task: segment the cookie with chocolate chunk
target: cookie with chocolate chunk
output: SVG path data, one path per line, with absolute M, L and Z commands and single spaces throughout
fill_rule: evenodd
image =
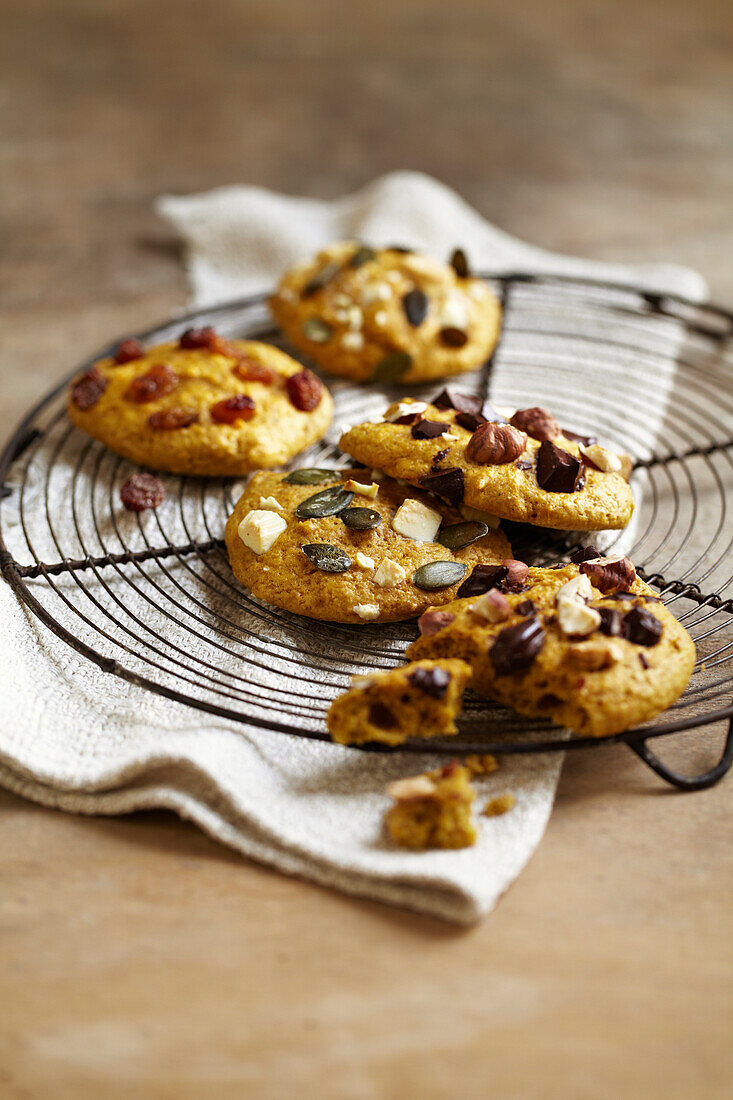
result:
M 457 731 L 454 718 L 460 710 L 463 693 L 471 675 L 470 666 L 459 660 L 444 659 L 436 661 L 425 660 L 388 671 L 378 671 L 363 677 L 355 677 L 349 690 L 335 699 L 328 712 L 327 725 L 333 740 L 345 744 L 360 744 L 373 741 L 396 745 L 408 739 L 454 735 Z
M 289 474 L 259 473 L 252 478 L 229 519 L 224 534 L 234 575 L 258 597 L 283 609 L 319 619 L 351 623 L 394 621 L 414 617 L 431 605 L 453 599 L 460 585 L 475 565 L 511 559 L 511 547 L 502 532 L 479 522 L 465 523 L 456 509 L 387 478 L 374 483 L 368 471 L 302 469 Z
M 629 522 L 635 503 L 627 481 L 632 465 L 628 455 L 618 455 L 591 441 L 564 432 L 551 413 L 539 408 L 520 410 L 508 421 L 475 396 L 444 389 L 430 404 L 405 400 L 388 408 L 382 422 L 368 422 L 349 428 L 341 437 L 339 447 L 357 460 L 428 491 L 458 507 L 474 509 L 515 521 L 564 530 L 594 530 L 622 528 Z M 441 449 L 441 460 L 436 465 L 435 452 Z
M 362 382 L 372 381 L 389 384 L 416 383 L 473 370 L 485 363 L 499 338 L 501 311 L 497 297 L 483 280 L 470 276 L 463 253 L 456 252 L 448 264 L 408 250 L 393 248 L 372 249 L 354 242 L 338 242 L 287 273 L 270 301 L 271 310 L 289 341 L 327 372 Z
M 530 568 L 520 590 L 505 574 L 477 579 L 469 594 L 457 593 L 461 598 L 421 618 L 421 637 L 406 651 L 411 660 L 457 658 L 472 665 L 472 689 L 529 716 L 547 718 L 582 735 L 605 736 L 645 723 L 672 704 L 686 688 L 695 662 L 695 648 L 689 634 L 637 574 L 628 558 L 591 558 L 561 568 Z
M 388 833 L 396 844 L 413 849 L 458 849 L 473 845 L 477 838 L 472 809 L 475 793 L 470 781 L 470 771 L 455 761 L 445 767 L 390 783 L 386 791 L 394 799 L 394 804 L 387 812 L 385 822 Z
M 67 411 L 76 425 L 124 457 L 151 468 L 178 474 L 218 476 L 238 476 L 255 469 L 280 465 L 323 436 L 332 420 L 333 402 L 328 391 L 313 373 L 275 347 L 255 341 L 225 340 L 209 328 L 185 331 L 177 341 L 145 349 L 135 340 L 122 341 L 114 355 L 101 360 L 70 385 Z

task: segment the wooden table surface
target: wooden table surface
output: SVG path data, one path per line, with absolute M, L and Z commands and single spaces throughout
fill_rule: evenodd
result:
M 724 1097 L 731 1092 L 731 781 L 703 794 L 678 795 L 665 788 L 621 746 L 568 757 L 548 832 L 531 864 L 488 919 L 470 931 L 333 893 L 247 863 L 163 812 L 117 820 L 65 817 L 0 793 L 0 1097 L 334 1097 L 352 1100 L 460 1097 Z M 733 11 L 730 0 L 494 3 L 487 0 L 385 0 L 353 4 L 328 0 L 1 0 L 0 293 L 4 311 L 0 388 L 6 429 L 49 383 L 113 335 L 146 326 L 185 302 L 179 249 L 150 209 L 155 195 L 242 181 L 323 197 L 336 196 L 393 167 L 421 168 L 445 180 L 506 229 L 548 247 L 602 258 L 678 260 L 703 270 L 717 299 L 733 301 Z M 711 742 L 695 737 L 675 750 L 690 768 L 702 763 Z

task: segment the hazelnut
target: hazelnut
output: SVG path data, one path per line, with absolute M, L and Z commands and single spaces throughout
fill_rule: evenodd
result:
M 517 410 L 511 418 L 509 423 L 516 428 L 537 440 L 544 441 L 550 441 L 561 434 L 561 428 L 556 418 L 546 410 L 540 407 L 532 407 L 521 410 Z
M 484 619 L 490 623 L 502 622 L 509 618 L 511 611 L 511 606 L 506 596 L 494 588 L 490 590 L 478 599 L 470 608 L 471 612 L 478 617 Z
M 600 557 L 579 563 L 580 572 L 589 576 L 592 584 L 602 592 L 607 593 L 613 591 L 630 591 L 637 575 L 634 566 L 628 557 L 608 558 Z
M 570 598 L 558 601 L 557 608 L 557 619 L 561 630 L 564 634 L 572 636 L 587 636 L 597 630 L 601 624 L 601 617 L 598 611 L 577 599 Z
M 434 635 L 454 621 L 455 617 L 453 614 L 447 611 L 438 609 L 429 609 L 418 619 L 418 626 L 422 636 L 429 637 Z
M 501 563 L 507 570 L 507 574 L 503 582 L 504 586 L 510 591 L 521 591 L 529 576 L 529 566 L 525 563 L 521 561 L 513 559 L 504 559 Z
M 621 660 L 622 654 L 618 643 L 611 640 L 593 640 L 580 643 L 570 647 L 568 655 L 573 664 L 585 670 L 592 671 L 611 667 Z
M 386 787 L 388 795 L 398 802 L 418 800 L 432 797 L 436 791 L 436 785 L 430 774 L 424 774 L 390 782 Z
M 497 465 L 506 464 L 513 461 L 521 455 L 526 445 L 527 439 L 526 435 L 510 425 L 488 422 L 479 426 L 467 444 L 466 455 L 472 461 L 481 465 Z

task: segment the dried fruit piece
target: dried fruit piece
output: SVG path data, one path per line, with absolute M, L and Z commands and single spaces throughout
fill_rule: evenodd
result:
M 413 583 L 422 590 L 437 590 L 449 587 L 459 581 L 466 574 L 467 566 L 462 563 L 449 561 L 431 561 L 418 568 L 413 575 Z
M 508 423 L 535 439 L 540 441 L 551 440 L 560 435 L 561 431 L 560 425 L 554 416 L 546 410 L 540 407 L 532 407 L 527 409 L 517 410 Z
M 483 537 L 490 531 L 487 524 L 476 521 L 469 521 L 448 526 L 442 529 L 437 539 L 440 544 L 453 551 L 461 549 Z
M 308 317 L 303 321 L 301 326 L 304 336 L 312 342 L 317 343 L 326 343 L 330 341 L 334 333 L 333 327 L 319 317 Z
M 71 400 L 76 407 L 82 410 L 86 410 L 94 406 L 107 388 L 108 383 L 106 378 L 98 368 L 93 367 L 78 378 L 71 388 Z
M 427 314 L 428 308 L 428 299 L 424 292 L 417 288 L 413 288 L 403 296 L 402 302 L 404 311 L 409 324 L 414 327 L 418 327 L 424 320 Z
M 412 365 L 412 357 L 404 352 L 396 351 L 388 354 L 378 363 L 372 375 L 372 381 L 383 383 L 393 383 L 399 381 Z
M 444 696 L 449 685 L 451 677 L 446 669 L 438 667 L 429 668 L 419 667 L 407 675 L 408 680 L 414 687 L 430 697 L 438 699 Z
M 211 419 L 216 423 L 225 424 L 232 424 L 240 420 L 250 420 L 255 414 L 255 401 L 246 394 L 236 394 L 229 398 L 221 400 L 213 405 L 210 410 Z
M 599 557 L 589 560 L 582 561 L 579 566 L 580 572 L 587 575 L 594 587 L 605 593 L 617 590 L 628 593 L 636 578 L 635 567 L 628 557 L 608 558 Z
M 419 478 L 419 485 L 423 488 L 446 500 L 451 504 L 458 505 L 464 500 L 464 477 L 463 470 L 457 467 L 452 467 L 426 474 Z
M 349 569 L 352 563 L 348 555 L 338 547 L 327 543 L 303 544 L 300 549 L 316 567 L 322 571 L 332 573 L 341 573 Z
M 294 470 L 282 479 L 285 483 L 301 485 L 311 485 L 320 484 L 326 481 L 333 480 L 337 480 L 338 476 L 337 472 L 331 469 L 311 467 L 305 467 Z
M 166 498 L 166 489 L 162 482 L 156 477 L 147 473 L 139 473 L 133 475 L 125 481 L 120 490 L 120 497 L 123 505 L 128 511 L 137 512 L 157 508 Z
M 139 358 L 144 355 L 144 349 L 140 341 L 134 338 L 129 338 L 118 343 L 113 359 L 116 364 L 121 365 Z
M 151 414 L 148 419 L 148 423 L 151 428 L 158 430 L 170 430 L 181 429 L 189 426 L 198 420 L 198 414 L 196 410 L 179 407 L 166 410 L 159 410 Z
M 233 373 L 240 379 L 244 381 L 253 381 L 268 385 L 272 384 L 276 377 L 275 373 L 268 367 L 260 363 L 256 360 L 243 354 L 232 369 Z
M 299 519 L 321 518 L 338 514 L 351 504 L 353 497 L 353 493 L 345 490 L 340 486 L 335 486 L 308 497 L 297 506 L 295 514 Z
M 456 248 L 452 253 L 449 260 L 450 264 L 459 278 L 466 278 L 470 277 L 470 270 L 466 254 L 462 248 Z
M 538 618 L 532 616 L 510 627 L 504 628 L 497 636 L 489 652 L 489 656 L 497 675 L 508 675 L 528 668 L 542 649 L 545 641 L 545 632 Z
M 570 493 L 581 489 L 583 483 L 581 462 L 573 456 L 550 441 L 543 441 L 537 453 L 537 480 L 540 487 L 548 492 Z
M 428 609 L 418 620 L 418 627 L 422 636 L 430 637 L 437 633 L 456 619 L 454 614 L 444 610 L 434 609 Z
M 314 410 L 320 403 L 323 393 L 323 384 L 317 376 L 310 371 L 305 369 L 287 378 L 286 385 L 287 393 L 292 405 L 300 411 L 309 412 Z
M 659 642 L 662 634 L 662 623 L 646 609 L 639 607 L 635 607 L 625 615 L 624 626 L 624 635 L 630 641 L 636 644 L 646 646 L 654 646 Z
M 416 439 L 429 439 L 438 437 L 445 433 L 449 429 L 450 425 L 445 422 L 438 422 L 422 419 L 414 424 L 411 430 L 412 437 Z
M 468 334 L 460 328 L 453 326 L 447 326 L 440 329 L 438 333 L 438 337 L 440 341 L 444 346 L 456 349 L 463 347 L 468 341 Z
M 379 512 L 373 509 L 362 507 L 350 507 L 345 509 L 340 513 L 340 517 L 343 522 L 348 528 L 356 530 L 368 530 L 377 528 L 382 523 L 382 517 Z
M 126 399 L 133 402 L 143 404 L 163 397 L 174 391 L 180 382 L 178 376 L 171 366 L 165 363 L 153 365 L 146 373 L 133 378 L 125 394 Z
M 467 444 L 466 455 L 471 461 L 481 465 L 500 465 L 512 462 L 522 454 L 527 442 L 527 436 L 510 425 L 488 422 L 479 426 Z
M 203 349 L 226 354 L 227 343 L 221 338 L 211 326 L 187 329 L 179 336 L 179 347 L 184 350 Z

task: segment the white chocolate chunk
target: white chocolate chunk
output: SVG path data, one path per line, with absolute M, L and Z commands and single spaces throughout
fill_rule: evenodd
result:
M 371 484 L 365 484 L 351 479 L 345 483 L 344 488 L 348 491 L 373 499 L 377 496 L 379 489 L 379 485 L 375 482 Z
M 385 475 L 381 470 L 377 469 L 373 469 L 370 475 L 373 482 L 380 482 L 384 480 Z
M 363 325 L 363 311 L 358 305 L 351 305 L 347 311 L 347 319 L 349 327 L 352 331 L 357 331 L 361 329 Z
M 348 309 L 353 303 L 352 299 L 341 291 L 333 296 L 333 303 L 335 308 L 342 309 Z
M 575 599 L 565 599 L 558 602 L 557 611 L 558 622 L 561 629 L 566 635 L 581 636 L 586 636 L 597 630 L 601 623 L 601 617 L 598 611 Z
M 439 320 L 442 327 L 454 327 L 465 331 L 469 322 L 467 305 L 465 297 L 460 293 L 451 293 L 446 299 L 440 312 Z
M 270 510 L 256 509 L 249 512 L 240 523 L 238 527 L 238 534 L 244 545 L 258 555 L 264 553 L 270 549 L 287 527 L 287 522 L 283 517 Z
M 361 551 L 357 551 L 354 558 L 355 562 L 359 567 L 367 570 L 374 569 L 376 564 L 374 559 L 368 556 Z
M 384 310 L 378 310 L 374 315 L 374 324 L 378 327 L 383 327 L 387 324 L 388 318 L 387 312 Z
M 379 609 L 377 605 L 373 604 L 358 604 L 353 606 L 352 611 L 364 620 L 373 620 L 379 617 Z
M 291 303 L 299 302 L 299 296 L 290 286 L 282 286 L 278 292 L 278 297 L 284 301 Z
M 576 602 L 593 598 L 593 594 L 591 582 L 587 574 L 580 574 L 564 584 L 558 591 L 556 597 L 556 601 L 559 605 L 562 601 L 572 600 Z
M 259 504 L 260 509 L 278 512 L 283 512 L 284 510 L 281 504 L 272 496 L 260 497 Z
M 420 542 L 433 542 L 436 536 L 442 520 L 441 514 L 425 505 L 419 500 L 412 498 L 406 498 L 396 513 L 392 522 L 393 529 L 404 536 Z
M 366 284 L 361 294 L 361 300 L 363 305 L 368 305 L 378 301 L 388 301 L 392 296 L 392 289 L 387 282 L 372 282 Z
M 391 422 L 405 415 L 413 414 L 422 414 L 428 407 L 425 402 L 415 401 L 407 400 L 409 401 L 400 402 L 396 407 L 390 419 Z
M 373 577 L 374 583 L 381 587 L 390 588 L 400 584 L 406 577 L 406 572 L 404 568 L 386 556 L 380 563 Z
M 364 338 L 361 332 L 354 331 L 350 331 L 343 334 L 341 338 L 341 343 L 344 348 L 357 351 L 362 349 L 364 345 Z
M 601 470 L 608 473 L 614 473 L 621 472 L 623 466 L 622 457 L 609 451 L 597 444 L 587 446 L 580 444 L 579 449 L 582 454 L 589 459 Z

